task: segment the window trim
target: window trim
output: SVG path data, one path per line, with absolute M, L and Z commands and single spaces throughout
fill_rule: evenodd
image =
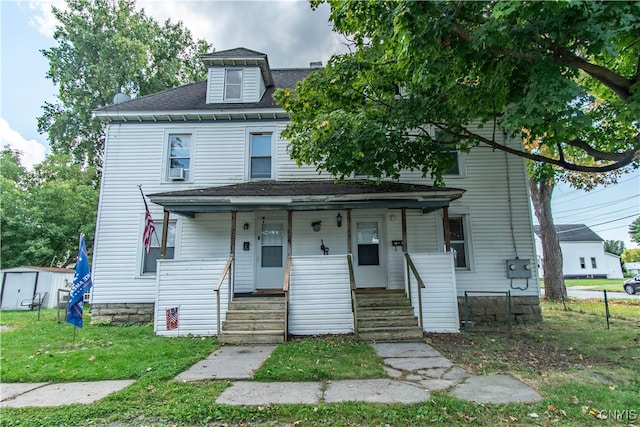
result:
M 586 258 L 584 257 L 579 257 L 579 262 L 581 270 L 582 269 L 586 269 Z
M 162 177 L 161 182 L 166 183 L 178 184 L 181 183 L 194 183 L 195 169 L 194 165 L 197 134 L 195 128 L 171 128 L 165 129 L 164 136 L 164 141 L 162 169 Z M 170 173 L 170 138 L 175 135 L 190 135 L 190 147 L 189 160 L 188 177 L 183 180 L 171 180 L 169 175 Z
M 247 181 L 260 181 L 277 180 L 277 154 L 279 138 L 278 136 L 277 129 L 273 127 L 250 127 L 252 128 L 247 128 L 245 138 L 245 177 Z M 253 178 L 251 175 L 251 163 L 252 157 L 251 152 L 252 136 L 259 134 L 271 134 L 271 176 L 267 178 Z
M 597 266 L 597 262 L 596 257 L 590 257 L 591 263 L 591 265 L 593 269 L 597 269 L 598 268 Z
M 465 253 L 467 261 L 467 267 L 458 267 L 454 266 L 456 272 L 472 272 L 476 271 L 473 244 L 472 222 L 471 219 L 472 214 L 470 209 L 465 207 L 449 207 L 448 212 L 448 218 L 462 218 L 462 222 L 465 239 Z M 441 210 L 436 213 L 437 218 L 436 223 L 437 230 L 439 251 L 445 252 L 443 217 L 442 211 Z
M 244 80 L 244 68 L 238 67 L 228 67 L 230 68 L 225 68 L 224 73 L 223 92 L 222 97 L 223 101 L 228 102 L 242 102 L 243 98 Z M 240 84 L 232 83 L 231 85 L 235 86 L 239 86 L 239 98 L 231 98 L 227 96 L 227 89 L 230 84 L 228 83 L 228 71 L 240 71 Z

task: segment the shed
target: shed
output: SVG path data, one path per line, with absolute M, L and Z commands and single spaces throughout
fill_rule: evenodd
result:
M 5 310 L 29 310 L 34 299 L 42 301 L 42 308 L 54 308 L 56 305 L 58 289 L 71 289 L 75 272 L 73 269 L 49 267 L 42 267 L 24 266 L 1 270 L 2 282 L 2 286 L 0 296 L 0 309 Z

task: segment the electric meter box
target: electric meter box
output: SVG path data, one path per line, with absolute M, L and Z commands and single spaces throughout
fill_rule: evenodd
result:
M 523 279 L 532 277 L 532 271 L 533 267 L 530 259 L 507 259 L 506 264 L 507 277 L 513 279 Z

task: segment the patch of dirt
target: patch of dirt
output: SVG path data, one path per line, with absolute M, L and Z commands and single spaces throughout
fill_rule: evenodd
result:
M 428 337 L 432 346 L 457 365 L 465 367 L 474 373 L 486 373 L 490 371 L 527 370 L 541 373 L 553 370 L 562 371 L 571 367 L 581 367 L 589 364 L 585 357 L 573 349 L 559 348 L 552 343 L 538 341 L 529 337 L 511 333 L 501 334 L 482 333 L 475 336 L 473 333 L 445 334 L 429 333 Z

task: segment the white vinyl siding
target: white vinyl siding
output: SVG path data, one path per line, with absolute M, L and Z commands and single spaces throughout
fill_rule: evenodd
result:
M 289 333 L 296 335 L 309 335 L 335 333 L 348 333 L 353 332 L 353 315 L 351 307 L 351 294 L 347 259 L 346 255 L 328 255 L 330 256 L 292 257 L 291 274 L 289 325 Z
M 419 288 L 415 276 L 405 276 L 405 284 L 409 279 L 411 283 L 411 297 L 415 315 L 419 318 L 420 312 L 418 305 L 418 292 L 421 292 L 423 329 L 427 332 L 435 332 L 444 333 L 459 332 L 459 319 L 456 286 L 456 275 L 452 253 L 427 253 L 417 254 L 411 253 L 411 258 L 425 286 L 424 290 Z
M 254 103 L 260 101 L 265 91 L 265 87 L 259 67 L 211 67 L 208 72 L 208 77 L 206 103 Z M 226 70 L 235 70 L 240 72 L 242 81 L 241 85 L 240 98 L 228 98 L 225 96 L 226 84 Z
M 227 261 L 226 257 L 219 259 L 205 259 L 186 261 L 163 260 L 158 263 L 157 291 L 155 301 L 154 331 L 159 335 L 169 336 L 200 335 L 217 335 L 217 299 L 214 288 Z M 166 317 L 166 308 L 179 307 L 178 329 L 167 330 Z M 223 285 L 220 289 L 220 305 L 221 321 L 225 318 L 228 305 L 228 287 Z

